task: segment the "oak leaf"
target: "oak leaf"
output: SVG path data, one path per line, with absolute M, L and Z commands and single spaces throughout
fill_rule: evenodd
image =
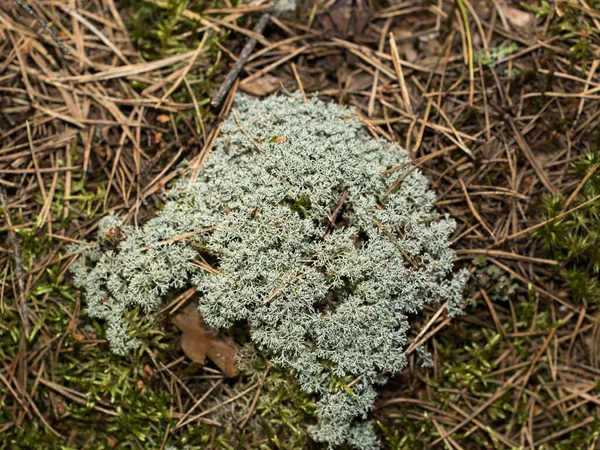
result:
M 182 311 L 173 318 L 173 322 L 182 333 L 181 346 L 186 356 L 199 365 L 204 365 L 206 357 L 213 361 L 227 377 L 233 377 L 238 375 L 239 371 L 235 365 L 235 359 L 239 346 L 230 338 L 224 337 L 220 335 L 217 329 L 206 324 L 201 314 L 194 303 L 189 303 Z
M 281 84 L 280 78 L 267 74 L 261 77 L 240 85 L 241 90 L 249 94 L 260 97 L 268 95 L 274 92 L 278 89 Z

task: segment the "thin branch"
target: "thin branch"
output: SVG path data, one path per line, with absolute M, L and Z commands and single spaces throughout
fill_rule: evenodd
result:
M 46 23 L 24 0 L 16 0 L 17 4 L 27 11 L 27 13 L 35 19 L 42 27 L 45 31 L 58 46 L 65 55 L 69 55 L 70 51 L 65 45 Z
M 225 96 L 229 91 L 232 85 L 237 78 L 243 66 L 255 48 L 257 41 L 255 38 L 250 38 L 242 50 L 237 61 L 227 75 L 216 94 L 211 101 L 211 105 L 215 107 L 219 106 Z M 253 30 L 254 33 L 262 34 L 271 16 L 270 13 L 264 13 L 259 20 Z

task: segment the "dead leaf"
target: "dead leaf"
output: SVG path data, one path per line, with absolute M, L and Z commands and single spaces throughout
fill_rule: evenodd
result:
M 280 84 L 280 78 L 267 74 L 263 76 L 253 80 L 247 83 L 241 83 L 240 87 L 242 91 L 255 96 L 265 96 L 270 94 L 274 92 L 279 88 Z
M 178 314 L 173 318 L 173 322 L 182 332 L 182 338 L 181 345 L 183 350 L 187 357 L 197 364 L 204 365 L 206 356 L 215 363 L 227 377 L 233 377 L 238 375 L 239 371 L 235 365 L 235 359 L 239 346 L 231 339 L 220 336 L 217 329 L 206 324 L 197 308 L 193 302 L 185 307 L 180 314 Z
M 349 77 L 350 81 L 348 87 L 349 90 L 354 91 L 361 91 L 366 90 L 371 88 L 373 83 L 373 75 L 366 73 L 362 72 Z
M 399 52 L 401 58 L 412 63 L 418 59 L 418 50 L 416 47 L 417 41 L 413 37 L 413 33 L 405 26 L 397 26 L 392 29 L 392 32 L 397 43 Z
M 519 28 L 531 29 L 534 23 L 534 17 L 532 13 L 524 11 L 520 9 L 506 5 L 502 5 L 502 9 L 506 17 L 510 23 Z
M 61 416 L 64 414 L 65 414 L 66 410 L 65 405 L 64 407 L 63 397 L 59 395 L 57 395 L 56 398 L 56 407 L 58 415 Z
M 347 38 L 364 35 L 368 25 L 371 20 L 372 16 L 370 9 L 360 5 L 355 5 L 352 0 L 340 0 L 333 5 L 323 13 L 318 15 L 317 19 L 321 24 L 325 31 L 333 34 L 338 37 Z

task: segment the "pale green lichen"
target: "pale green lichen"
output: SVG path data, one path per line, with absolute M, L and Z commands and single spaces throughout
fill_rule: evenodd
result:
M 88 314 L 109 321 L 109 339 L 115 352 L 124 354 L 137 344 L 129 336 L 123 313 L 136 306 L 147 312 L 156 310 L 167 291 L 193 283 L 200 293 L 199 308 L 207 322 L 216 327 L 230 327 L 241 321 L 249 322 L 253 341 L 270 354 L 273 362 L 294 372 L 303 390 L 318 396 L 318 425 L 311 431 L 314 438 L 335 447 L 345 442 L 363 450 L 378 447 L 370 422 L 364 422 L 375 398 L 374 384 L 385 382 L 387 376 L 404 368 L 409 315 L 420 312 L 423 306 L 447 302 L 450 315 L 460 312 L 466 271 L 452 277 L 454 252 L 449 249 L 449 237 L 456 225 L 447 217 L 438 218 L 433 206 L 435 196 L 423 175 L 411 166 L 406 152 L 394 144 L 371 138 L 358 121 L 350 118 L 354 111 L 332 104 L 325 104 L 314 98 L 305 103 L 298 97 L 271 97 L 261 101 L 237 96 L 232 115 L 224 122 L 222 133 L 197 180 L 181 179 L 165 209 L 139 230 L 122 225 L 111 215 L 102 223 L 98 247 L 88 252 L 88 264 L 75 264 L 76 283 L 86 291 Z M 208 250 L 219 274 L 200 269 L 191 262 L 198 256 L 197 244 Z M 105 239 L 118 228 L 120 241 L 114 249 Z M 385 193 L 398 176 L 403 179 L 391 193 Z M 334 225 L 330 219 L 340 204 Z

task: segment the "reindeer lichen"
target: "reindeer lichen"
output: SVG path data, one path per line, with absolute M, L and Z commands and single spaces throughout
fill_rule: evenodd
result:
M 76 284 L 85 290 L 88 314 L 109 321 L 108 338 L 114 351 L 123 355 L 138 344 L 130 335 L 123 313 L 135 307 L 147 312 L 157 310 L 165 293 L 192 283 L 200 293 L 199 308 L 209 325 L 224 328 L 247 322 L 255 345 L 267 352 L 273 362 L 295 373 L 303 390 L 318 397 L 318 425 L 311 431 L 314 439 L 336 446 L 346 443 L 362 449 L 377 448 L 377 440 L 369 422 L 365 420 L 376 396 L 374 386 L 405 367 L 410 315 L 420 312 L 424 306 L 446 302 L 449 315 L 459 314 L 466 271 L 453 276 L 453 253 L 448 240 L 456 224 L 447 217 L 439 217 L 433 206 L 435 196 L 423 175 L 411 165 L 407 153 L 397 145 L 370 137 L 350 109 L 312 99 L 304 103 L 300 97 L 272 96 L 262 101 L 238 96 L 220 137 L 196 180 L 180 179 L 164 209 L 141 229 L 122 225 L 114 215 L 105 218 L 100 228 L 98 246 L 86 252 L 87 260 L 74 265 Z

